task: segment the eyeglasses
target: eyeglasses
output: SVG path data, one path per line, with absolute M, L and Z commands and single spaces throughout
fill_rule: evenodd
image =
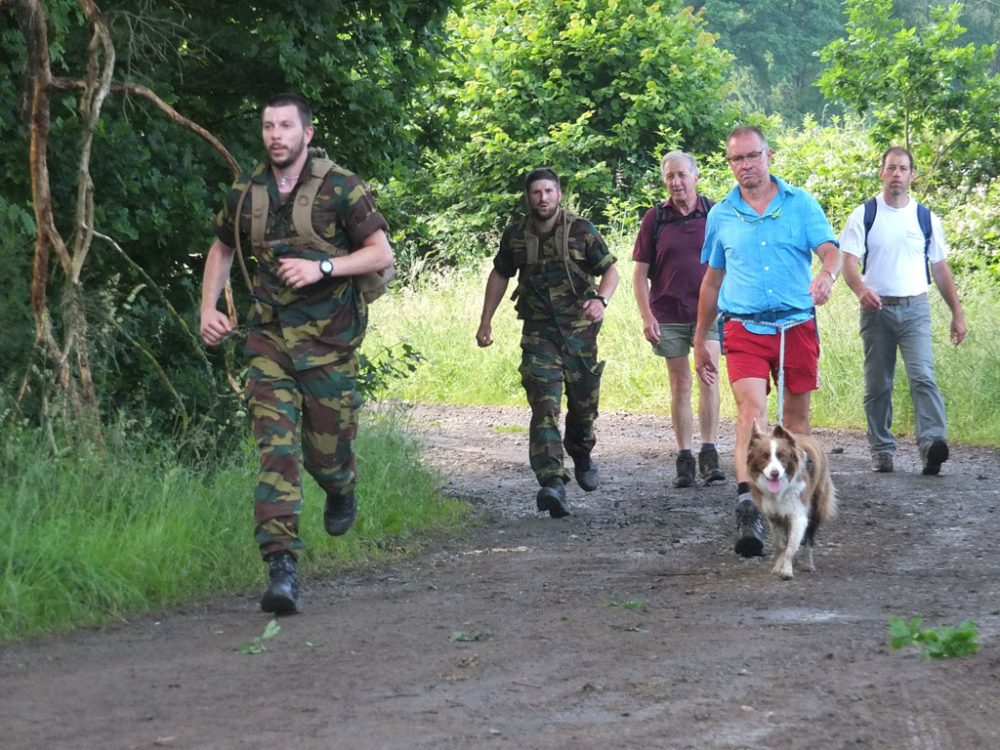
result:
M 744 155 L 732 156 L 726 156 L 727 161 L 732 165 L 737 165 L 743 162 L 744 160 L 755 161 L 763 155 L 764 151 L 754 151 Z

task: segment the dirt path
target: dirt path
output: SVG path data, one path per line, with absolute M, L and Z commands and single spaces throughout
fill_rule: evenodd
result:
M 257 610 L 257 591 L 217 598 L 201 608 L 168 612 L 66 637 L 9 645 L 0 649 L 0 748 L 324 748 L 400 750 L 618 748 L 895 748 L 941 750 L 1000 747 L 1000 524 L 997 451 L 956 447 L 941 477 L 920 477 L 915 449 L 904 444 L 893 476 L 869 473 L 863 440 L 855 435 L 818 433 L 829 449 L 842 512 L 821 534 L 814 575 L 802 572 L 790 583 L 774 578 L 765 560 L 739 560 L 731 551 L 733 484 L 674 491 L 668 425 L 659 417 L 613 413 L 601 415 L 597 452 L 604 484 L 588 496 L 569 485 L 574 515 L 558 522 L 534 513 L 534 484 L 526 465 L 525 409 L 418 407 L 413 422 L 426 434 L 428 459 L 449 477 L 446 493 L 470 499 L 485 520 L 467 535 L 386 569 L 353 571 L 336 580 L 305 580 L 305 615 L 285 619 L 268 652 L 250 657 L 237 648 L 261 633 L 268 618 Z M 982 650 L 972 657 L 931 662 L 887 647 L 888 620 L 921 615 L 929 627 L 977 620 Z M 731 429 L 720 440 L 727 473 L 731 473 Z

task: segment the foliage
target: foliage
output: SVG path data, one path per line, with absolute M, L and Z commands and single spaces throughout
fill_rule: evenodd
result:
M 828 98 L 843 101 L 854 113 L 871 116 L 873 141 L 882 148 L 894 144 L 907 145 L 923 141 L 933 148 L 934 156 L 928 172 L 947 171 L 948 163 L 961 166 L 950 171 L 974 175 L 995 174 L 1000 164 L 996 102 L 1000 99 L 1000 76 L 989 72 L 996 56 L 996 45 L 959 44 L 965 30 L 958 21 L 963 6 L 959 3 L 931 10 L 932 22 L 921 28 L 907 27 L 892 15 L 892 0 L 847 0 L 849 19 L 845 29 L 846 37 L 832 42 L 820 54 L 827 67 L 817 83 Z
M 724 70 L 729 58 L 705 29 L 703 19 L 677 0 L 598 2 L 591 0 L 478 0 L 450 19 L 451 41 L 440 105 L 450 117 L 451 139 L 428 159 L 423 180 L 415 181 L 403 198 L 419 206 L 423 226 L 415 239 L 426 243 L 419 255 L 440 258 L 481 256 L 491 236 L 519 205 L 524 175 L 534 166 L 549 165 L 563 177 L 564 202 L 601 224 L 612 217 L 606 207 L 616 199 L 636 199 L 648 185 L 650 172 L 664 149 L 680 147 L 691 150 L 714 148 L 735 111 L 725 102 Z
M 991 281 L 994 288 L 1000 286 L 1000 179 L 995 179 L 987 184 L 978 185 L 958 195 L 953 192 L 941 198 L 958 199 L 957 203 L 948 214 L 945 221 L 946 231 L 951 241 L 950 265 L 962 275 L 971 277 L 983 275 Z
M 826 104 L 812 83 L 822 69 L 816 52 L 841 34 L 843 27 L 842 0 L 703 0 L 694 4 L 697 9 L 703 7 L 707 28 L 719 35 L 719 45 L 736 55 L 732 73 L 735 91 L 745 110 L 779 113 L 790 122 L 799 122 L 804 115 L 821 116 Z
M 524 393 L 518 374 L 520 327 L 511 303 L 504 301 L 493 318 L 494 345 L 480 350 L 473 339 L 480 313 L 488 263 L 474 268 L 446 273 L 412 290 L 403 290 L 378 311 L 378 322 L 366 346 L 377 347 L 405 336 L 424 356 L 428 364 L 393 389 L 394 396 L 419 402 L 524 406 Z M 960 348 L 948 345 L 949 311 L 936 292 L 932 293 L 932 329 L 935 345 L 936 372 L 948 415 L 949 437 L 959 442 L 1000 445 L 1000 337 L 990 335 L 1000 317 L 1000 298 L 985 278 L 956 277 L 970 335 Z M 633 265 L 629 257 L 635 234 L 608 236 L 622 279 L 608 309 L 599 341 L 599 356 L 608 363 L 602 377 L 601 404 L 604 411 L 624 410 L 669 414 L 669 392 L 663 360 L 653 355 L 642 334 L 642 325 L 632 294 Z M 817 311 L 821 342 L 822 387 L 813 395 L 812 422 L 815 426 L 864 431 L 862 349 L 858 328 L 858 302 L 849 289 L 838 280 L 832 300 Z M 894 394 L 894 430 L 912 435 L 914 418 L 904 367 L 898 366 Z M 722 416 L 730 420 L 736 415 L 730 388 L 720 388 Z M 842 220 L 834 222 L 835 231 L 842 227 Z
M 252 641 L 246 642 L 239 647 L 240 654 L 254 655 L 264 653 L 269 650 L 265 644 L 265 642 L 275 637 L 280 632 L 281 627 L 274 618 L 267 623 L 264 630 L 260 636 L 255 636 Z
M 890 643 L 892 648 L 899 649 L 913 645 L 920 645 L 923 658 L 955 658 L 972 654 L 978 652 L 980 647 L 977 640 L 977 624 L 971 620 L 966 620 L 957 629 L 945 626 L 933 629 L 921 629 L 923 619 L 913 618 L 907 622 L 900 618 L 892 618 L 889 623 Z
M 72 456 L 54 456 L 41 429 L 19 425 L 8 428 L 0 445 L 0 473 L 4 478 L 4 502 L 0 504 L 0 641 L 110 620 L 134 612 L 192 602 L 219 590 L 256 589 L 266 577 L 252 535 L 252 499 L 258 459 L 246 426 L 232 428 L 232 452 L 194 463 L 177 444 L 145 428 L 147 418 L 135 413 L 106 429 L 106 446 L 84 446 Z M 465 504 L 438 497 L 439 478 L 420 464 L 420 447 L 407 432 L 403 413 L 382 409 L 374 414 L 366 412 L 355 444 L 364 512 L 348 535 L 334 539 L 322 532 L 323 493 L 311 480 L 303 481 L 305 497 L 301 528 L 306 545 L 299 567 L 309 575 L 413 549 L 428 529 L 452 534 L 463 525 Z
M 376 355 L 369 355 L 363 352 L 359 355 L 359 366 L 358 387 L 365 400 L 376 400 L 387 394 L 392 384 L 411 375 L 425 359 L 409 342 L 401 341 L 394 346 L 385 346 Z
M 380 174 L 386 179 L 414 162 L 423 145 L 437 141 L 433 118 L 417 91 L 434 77 L 446 12 L 458 0 L 298 0 L 235 5 L 217 0 L 100 0 L 101 11 L 110 28 L 117 51 L 116 81 L 148 86 L 176 110 L 212 131 L 246 167 L 262 156 L 256 108 L 269 94 L 296 89 L 315 100 L 317 145 L 325 146 L 340 162 L 364 175 Z M 204 353 L 196 336 L 201 255 L 211 242 L 210 219 L 232 177 L 222 159 L 194 134 L 180 128 L 141 98 L 113 91 L 104 106 L 92 158 L 96 230 L 112 240 L 96 239 L 81 278 L 93 340 L 89 342 L 103 414 L 142 407 L 151 429 L 171 435 L 215 423 L 223 433 L 234 414 L 234 401 L 225 382 L 223 353 Z M 29 123 L 19 107 L 24 87 L 25 49 L 11 8 L 0 8 L 0 41 L 7 53 L 0 58 L 0 127 L 10 136 L 0 141 L 4 194 L 0 201 L 0 259 L 11 274 L 0 310 L 0 323 L 9 333 L 0 345 L 0 384 L 19 383 L 33 338 L 28 294 L 34 232 L 28 164 Z M 80 125 L 76 94 L 54 91 L 48 158 L 57 226 L 67 237 L 72 233 Z M 80 79 L 90 38 L 77 0 L 45 0 L 54 75 Z M 52 310 L 61 307 L 62 273 L 53 267 L 48 297 Z M 41 400 L 23 403 L 25 414 L 38 416 Z M 245 293 L 235 280 L 238 309 L 245 309 Z M 53 315 L 57 338 L 62 320 Z

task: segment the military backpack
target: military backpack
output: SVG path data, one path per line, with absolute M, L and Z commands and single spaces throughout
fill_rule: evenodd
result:
M 292 236 L 274 240 L 265 240 L 267 217 L 270 204 L 266 184 L 251 181 L 241 195 L 236 208 L 235 221 L 239 222 L 245 197 L 249 191 L 251 199 L 251 244 L 255 251 L 278 245 L 290 245 L 297 248 L 319 251 L 334 257 L 347 255 L 351 253 L 328 242 L 317 233 L 312 221 L 312 210 L 317 195 L 328 172 L 336 166 L 330 159 L 313 157 L 309 173 L 297 190 L 292 209 Z M 384 294 L 390 281 L 395 277 L 395 266 L 391 265 L 382 271 L 366 273 L 353 278 L 366 302 L 370 303 Z M 238 253 L 245 277 L 250 280 L 243 264 L 242 253 Z M 235 234 L 239 251 L 239 229 L 237 225 Z

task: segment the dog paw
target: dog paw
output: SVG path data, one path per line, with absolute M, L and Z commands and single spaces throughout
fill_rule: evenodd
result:
M 773 573 L 783 580 L 793 580 L 793 571 L 792 564 L 783 564 L 775 565 L 772 571 Z

